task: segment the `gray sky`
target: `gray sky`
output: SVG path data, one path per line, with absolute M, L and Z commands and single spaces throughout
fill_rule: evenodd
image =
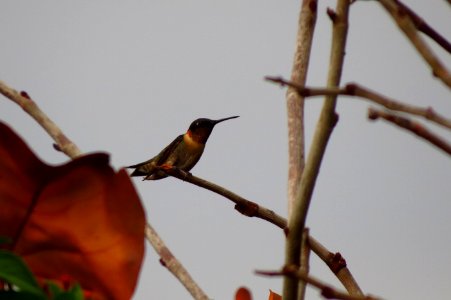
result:
M 238 114 L 242 117 L 218 125 L 211 136 L 202 159 L 193 170 L 194 174 L 222 185 L 281 214 L 286 215 L 287 148 L 285 90 L 261 80 L 266 75 L 282 75 L 288 78 L 291 70 L 299 5 L 299 1 L 122 1 L 37 1 L 3 0 L 0 15 L 0 33 L 3 41 L 0 53 L 0 79 L 16 89 L 25 90 L 84 152 L 106 151 L 111 154 L 112 164 L 117 168 L 149 159 L 186 129 L 197 117 L 219 118 Z M 368 103 L 342 97 L 337 108 L 340 118 L 326 152 L 307 221 L 313 235 L 332 251 L 341 252 L 364 291 L 390 299 L 447 299 L 451 293 L 451 200 L 451 161 L 446 155 L 413 136 L 381 121 L 369 122 L 366 118 Z M 239 285 L 250 287 L 256 299 L 267 299 L 268 288 L 281 293 L 281 280 L 254 276 L 254 269 L 278 269 L 284 261 L 284 238 L 282 232 L 269 223 L 244 217 L 235 211 L 231 203 L 220 196 L 175 179 L 171 178 L 154 182 L 133 181 L 147 210 L 148 219 L 207 294 L 214 299 L 231 299 Z M 376 1 L 353 3 L 350 16 L 350 29 L 342 82 L 355 81 L 391 97 L 414 104 L 433 107 L 444 115 L 451 116 L 450 93 L 441 82 L 431 78 L 429 69 Z M 0 118 L 14 128 L 44 161 L 54 164 L 65 162 L 68 158 L 53 150 L 51 139 L 19 107 L 2 97 L 0 101 Z M 135 299 L 189 299 L 188 293 L 160 264 L 152 248 L 148 246 Z M 316 86 L 324 86 L 328 65 L 331 25 L 325 14 L 326 4 L 335 7 L 335 1 L 321 1 L 308 82 Z M 409 5 L 450 40 L 451 36 L 450 6 L 444 1 L 405 0 Z M 316 98 L 308 101 L 306 111 L 308 146 L 322 101 Z M 338 282 L 313 254 L 311 274 L 337 286 Z M 451 56 L 433 46 L 446 65 L 451 68 Z M 451 134 L 429 124 L 430 128 L 451 141 Z M 309 289 L 309 299 L 320 299 L 316 291 Z

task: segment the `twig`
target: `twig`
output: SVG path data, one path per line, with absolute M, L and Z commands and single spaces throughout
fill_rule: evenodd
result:
M 451 129 L 451 120 L 444 117 L 436 112 L 433 108 L 429 107 L 425 108 L 407 104 L 387 97 L 377 93 L 367 88 L 355 83 L 349 83 L 341 88 L 320 88 L 304 87 L 289 81 L 287 81 L 280 77 L 271 77 L 269 76 L 264 78 L 269 81 L 277 83 L 283 86 L 285 85 L 294 88 L 299 93 L 305 97 L 325 95 L 344 95 L 363 98 L 369 101 L 383 106 L 388 109 L 403 112 L 422 117 L 444 127 Z
M 55 142 L 58 149 L 59 149 L 72 159 L 82 154 L 77 146 L 63 134 L 61 130 L 38 106 L 25 92 L 19 93 L 15 90 L 9 87 L 4 83 L 0 81 L 0 93 L 22 107 L 26 113 L 36 120 L 38 124 L 42 126 Z M 160 245 L 159 249 L 163 252 L 157 252 L 164 262 L 170 255 L 170 260 L 168 265 L 175 266 L 181 266 L 179 274 L 172 271 L 178 268 L 174 267 L 168 268 L 172 273 L 188 290 L 194 297 L 193 292 L 200 296 L 205 296 L 204 298 L 200 297 L 195 299 L 208 299 L 189 275 L 183 267 L 171 253 L 160 238 L 149 224 L 146 224 L 145 231 L 146 236 L 149 241 L 156 250 L 156 246 Z
M 304 98 L 297 93 L 292 89 L 287 89 L 286 96 L 288 128 L 288 178 L 287 182 L 288 188 L 288 220 L 290 217 L 296 193 L 305 164 L 305 145 L 304 122 Z M 298 28 L 296 46 L 293 62 L 291 77 L 291 81 L 303 86 L 306 81 L 311 49 L 317 14 L 317 0 L 303 0 L 302 3 L 298 21 Z
M 324 261 L 346 289 L 350 295 L 363 296 L 363 292 L 356 281 L 348 268 L 345 260 L 340 253 L 334 253 L 330 251 L 310 235 L 309 235 L 308 239 L 309 247 L 313 250 L 316 255 Z
M 180 260 L 176 259 L 170 250 L 164 243 L 152 226 L 148 222 L 145 229 L 145 233 L 148 240 L 157 253 L 160 255 L 160 260 L 163 265 L 182 283 L 194 299 L 203 300 L 208 300 L 208 297 L 196 283 L 192 278 L 188 272 L 179 261 Z
M 64 152 L 68 156 L 73 159 L 81 154 L 80 149 L 70 140 L 66 137 L 60 129 L 43 111 L 41 111 L 37 104 L 30 98 L 26 92 L 22 92 L 20 93 L 6 85 L 4 82 L 0 81 L 0 93 L 17 104 L 26 112 L 37 121 L 37 122 L 53 139 L 56 143 L 60 151 Z
M 279 271 L 256 271 L 256 273 L 260 275 L 271 276 L 287 276 L 298 280 L 303 281 L 310 285 L 315 287 L 320 290 L 323 297 L 327 299 L 355 300 L 375 300 L 378 299 L 371 296 L 361 296 L 351 295 L 347 293 L 339 291 L 333 287 L 324 283 L 318 279 L 312 276 L 310 276 L 306 273 L 298 270 L 296 266 L 288 266 Z
M 406 129 L 427 141 L 434 145 L 448 154 L 451 155 L 451 145 L 446 141 L 440 137 L 439 137 L 427 129 L 420 123 L 401 116 L 378 110 L 373 108 L 369 108 L 368 113 L 368 118 L 372 120 L 377 120 L 378 118 L 382 118 L 402 128 Z
M 257 204 L 242 197 L 218 185 L 193 175 L 191 173 L 187 174 L 179 169 L 175 168 L 169 169 L 164 169 L 160 169 L 169 175 L 219 194 L 235 203 L 235 209 L 244 215 L 250 217 L 255 217 L 263 219 L 277 226 L 282 229 L 285 229 L 287 223 L 286 219 L 277 214 L 273 211 Z
M 423 58 L 431 67 L 434 75 L 441 79 L 448 87 L 451 87 L 451 74 L 442 63 L 418 33 L 416 27 L 406 10 L 402 7 L 394 0 L 378 0 L 396 22 L 398 26 L 405 34 Z
M 312 143 L 301 179 L 300 186 L 296 193 L 296 198 L 291 217 L 288 224 L 289 232 L 286 242 L 285 264 L 300 266 L 300 256 L 301 238 L 305 225 L 306 218 L 316 180 L 329 138 L 338 119 L 337 115 L 335 112 L 336 96 L 327 96 L 322 109 L 316 128 Z M 340 81 L 344 58 L 345 48 L 348 26 L 348 12 L 350 3 L 349 0 L 338 0 L 336 11 L 332 13 L 329 8 L 329 14 L 333 22 L 332 42 L 327 85 L 329 87 L 337 87 Z M 298 290 L 297 281 L 285 276 L 283 291 L 283 299 L 288 300 L 293 300 L 297 298 Z
M 447 41 L 444 37 L 429 25 L 424 19 L 419 16 L 412 10 L 407 6 L 399 0 L 395 0 L 399 7 L 405 11 L 410 17 L 416 28 L 428 36 L 433 40 L 445 50 L 451 54 L 451 43 Z

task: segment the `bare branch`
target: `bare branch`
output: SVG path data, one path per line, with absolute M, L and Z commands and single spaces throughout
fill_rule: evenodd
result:
M 439 33 L 433 28 L 423 19 L 407 6 L 399 0 L 395 0 L 399 7 L 405 11 L 410 17 L 416 28 L 428 36 L 433 40 L 445 50 L 451 54 L 451 43 L 448 41 Z
M 288 218 L 290 218 L 292 208 L 297 190 L 304 167 L 305 161 L 305 146 L 304 123 L 304 98 L 297 93 L 292 89 L 287 89 L 286 95 L 287 107 L 288 131 Z M 291 81 L 298 83 L 296 84 L 304 85 L 306 81 L 311 49 L 317 14 L 317 0 L 303 0 L 302 3 L 298 21 L 298 28 L 296 46 L 293 63 L 291 77 Z
M 417 29 L 411 18 L 404 8 L 398 5 L 397 1 L 393 0 L 378 0 L 396 22 L 398 26 L 405 34 L 420 54 L 429 65 L 432 69 L 434 75 L 441 79 L 448 87 L 451 87 L 451 74 L 442 63 L 418 33 Z
M 312 143 L 301 179 L 301 182 L 296 193 L 296 199 L 293 207 L 293 211 L 288 225 L 289 231 L 286 242 L 285 264 L 300 266 L 300 258 L 301 238 L 305 225 L 306 218 L 316 180 L 329 138 L 338 119 L 337 115 L 335 112 L 336 96 L 328 96 L 325 100 L 316 128 Z M 338 0 L 336 10 L 333 19 L 333 27 L 331 52 L 327 84 L 328 87 L 337 87 L 340 81 L 344 58 L 346 41 L 348 28 L 348 12 L 350 3 L 349 0 Z M 297 298 L 298 292 L 298 286 L 296 281 L 288 277 L 284 277 L 283 298 L 286 300 L 293 300 Z
M 410 119 L 386 112 L 374 109 L 375 108 L 369 108 L 368 113 L 368 118 L 372 120 L 377 120 L 378 118 L 382 118 L 402 128 L 406 129 L 427 141 L 434 145 L 448 154 L 451 155 L 451 145 L 446 141 L 440 137 L 439 137 L 424 127 L 421 123 L 414 121 L 410 120 Z
M 179 260 L 175 258 L 171 251 L 167 247 L 152 226 L 148 222 L 145 228 L 145 233 L 148 240 L 157 253 L 159 254 L 161 263 L 178 279 L 193 297 L 194 299 L 203 300 L 208 300 L 208 297 L 197 284 L 192 278 L 188 272 L 179 261 Z
M 361 296 L 351 295 L 347 293 L 339 291 L 333 287 L 324 283 L 318 279 L 312 276 L 310 276 L 306 273 L 301 271 L 295 266 L 286 266 L 280 271 L 256 271 L 256 273 L 260 275 L 271 276 L 285 276 L 305 282 L 310 285 L 320 290 L 323 297 L 327 299 L 357 300 L 376 300 L 377 298 L 370 296 Z
M 308 240 L 309 246 L 315 253 L 319 257 L 327 264 L 330 269 L 336 276 L 340 281 L 346 289 L 350 295 L 360 296 L 364 295 L 358 284 L 351 273 L 347 265 L 346 261 L 339 252 L 335 253 L 330 251 L 321 244 L 315 239 L 309 235 Z
M 70 140 L 66 137 L 60 129 L 38 106 L 28 95 L 25 91 L 20 93 L 6 85 L 4 82 L 0 81 L 0 93 L 17 104 L 26 112 L 37 121 L 38 124 L 52 137 L 56 144 L 59 151 L 61 151 L 71 158 L 74 158 L 82 154 L 80 149 Z
M 388 109 L 403 112 L 422 117 L 444 127 L 451 129 L 451 119 L 448 119 L 437 113 L 436 113 L 434 109 L 430 107 L 425 108 L 407 104 L 387 97 L 380 94 L 358 84 L 352 83 L 347 84 L 342 88 L 322 88 L 304 87 L 289 81 L 287 81 L 280 77 L 264 77 L 269 81 L 277 83 L 283 86 L 289 86 L 295 89 L 299 93 L 305 97 L 325 95 L 345 95 L 349 96 L 360 97 L 369 101 L 383 106 Z
M 267 221 L 277 226 L 282 229 L 285 229 L 287 224 L 286 219 L 271 210 L 261 206 L 254 202 L 248 200 L 218 185 L 201 178 L 195 176 L 190 173 L 187 173 L 177 168 L 167 169 L 160 169 L 169 175 L 219 194 L 235 203 L 235 209 L 244 215 L 250 217 L 256 217 Z

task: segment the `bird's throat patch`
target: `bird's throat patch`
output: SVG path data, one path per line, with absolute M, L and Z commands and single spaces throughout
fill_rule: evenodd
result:
M 202 138 L 193 134 L 191 131 L 188 131 L 183 137 L 184 141 L 188 148 L 190 148 L 194 150 L 198 150 L 203 149 L 205 145 L 201 142 Z

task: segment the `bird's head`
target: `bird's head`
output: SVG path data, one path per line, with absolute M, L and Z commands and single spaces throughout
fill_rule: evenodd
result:
M 230 119 L 237 118 L 240 116 L 233 116 L 231 117 L 225 118 L 217 120 L 213 120 L 205 118 L 199 118 L 192 122 L 187 132 L 190 138 L 199 143 L 205 144 L 207 141 L 215 125 L 219 123 Z

